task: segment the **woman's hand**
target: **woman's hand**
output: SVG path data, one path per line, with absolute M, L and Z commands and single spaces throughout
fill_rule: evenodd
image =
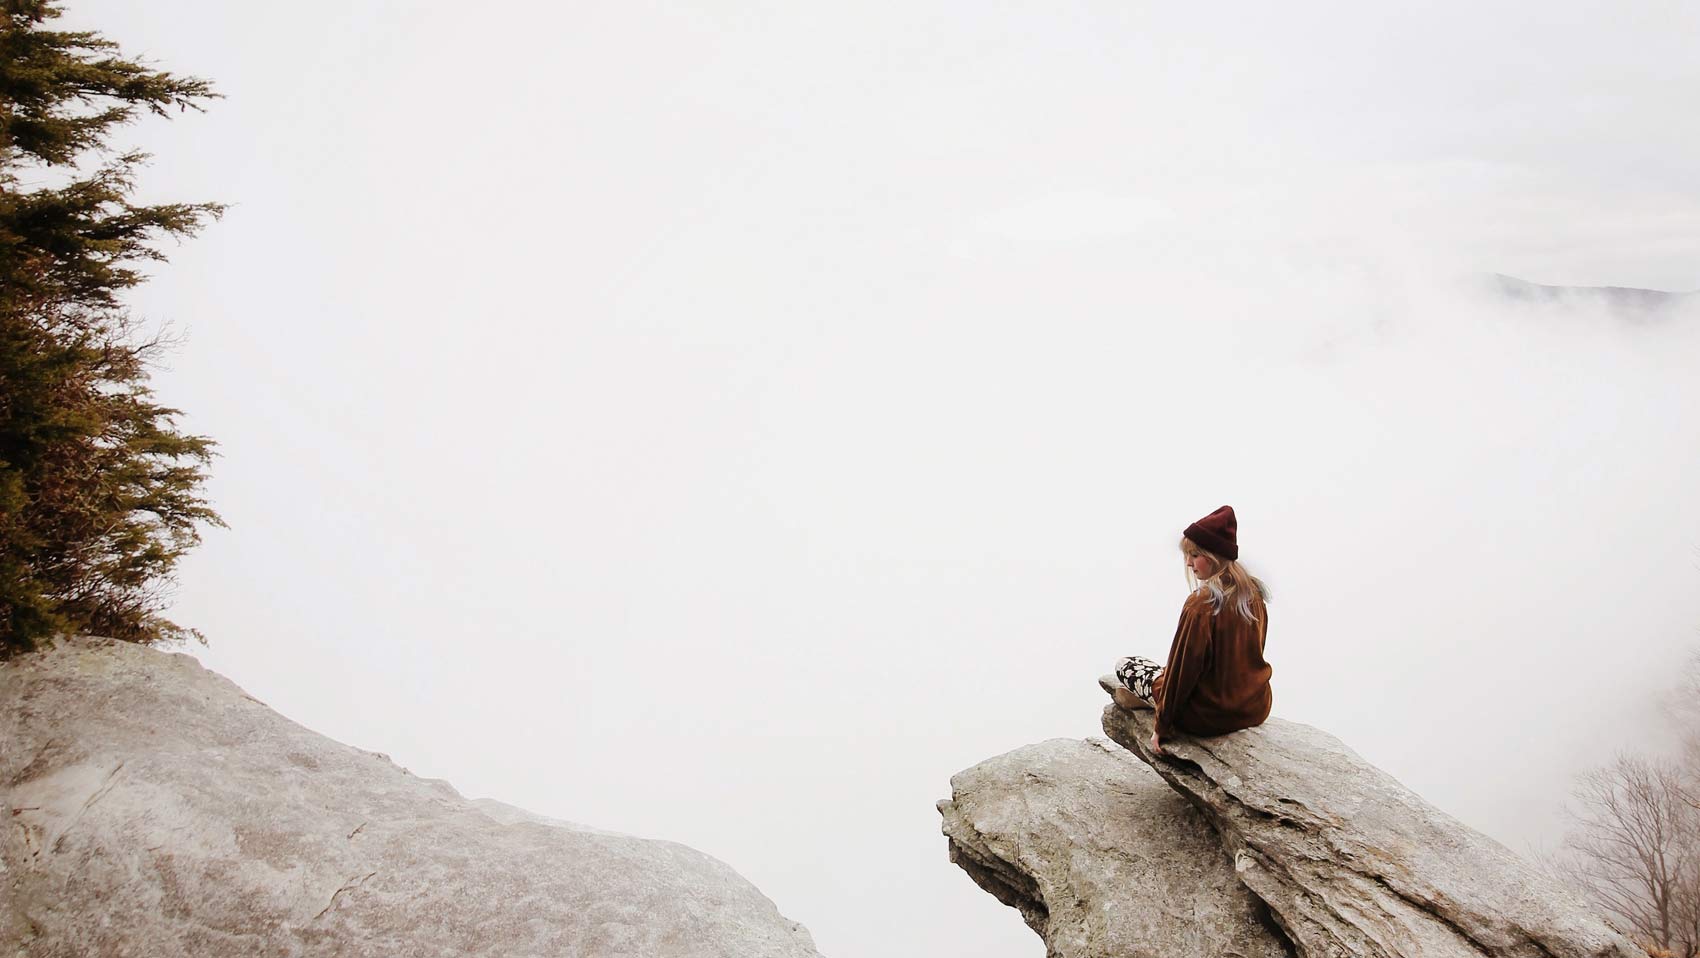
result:
M 1159 735 L 1154 731 L 1150 740 L 1150 747 L 1153 753 L 1157 755 L 1168 755 L 1162 748 Z

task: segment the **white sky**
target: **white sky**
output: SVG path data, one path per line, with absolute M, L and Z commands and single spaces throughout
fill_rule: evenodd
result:
M 175 619 L 212 637 L 196 655 L 292 719 L 458 787 L 563 819 L 684 842 L 729 862 L 811 930 L 826 955 L 1036 957 L 1040 941 L 947 861 L 934 807 L 955 770 L 1032 741 L 1099 734 L 1096 677 L 1120 654 L 1163 655 L 1185 590 L 1175 543 L 1182 526 L 1226 501 L 1240 512 L 1242 559 L 1270 582 L 1276 714 L 1325 727 L 1445 809 L 1522 850 L 1556 843 L 1569 777 L 1655 734 L 1648 697 L 1700 639 L 1700 313 L 1643 326 L 1585 312 L 1530 312 L 1472 297 L 1459 278 L 1497 270 L 1548 283 L 1700 287 L 1700 8 L 1692 4 L 1425 4 L 1397 13 L 1357 4 L 512 4 L 159 2 L 74 2 L 66 26 L 91 26 L 173 71 L 212 78 L 226 97 L 206 114 L 136 125 L 126 140 L 155 152 L 145 196 L 237 204 L 133 297 L 138 311 L 189 336 L 156 379 L 161 399 L 222 445 L 210 494 L 227 520 L 184 565 Z

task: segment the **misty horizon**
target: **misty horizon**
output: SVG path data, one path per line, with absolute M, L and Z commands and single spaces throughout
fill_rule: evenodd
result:
M 294 721 L 479 797 L 597 828 L 682 842 L 728 863 L 811 931 L 823 954 L 1036 956 L 1043 948 L 1019 918 L 949 864 L 935 806 L 957 771 L 1035 741 L 1100 736 L 1098 678 L 1120 655 L 1164 656 L 1186 590 L 1177 544 L 1184 525 L 1226 502 L 1238 512 L 1241 561 L 1268 584 L 1275 715 L 1324 728 L 1442 810 L 1529 855 L 1558 843 L 1574 776 L 1667 735 L 1659 699 L 1700 642 L 1700 301 L 1700 205 L 1700 134 L 1687 119 L 1700 68 L 1690 49 L 1700 8 L 1461 6 L 1373 12 L 1328 3 L 1221 11 L 1091 4 L 1029 12 L 944 4 L 771 8 L 568 5 L 468 16 L 463 7 L 366 3 L 260 8 L 187 0 L 154 7 L 72 2 L 61 27 L 95 29 L 168 70 L 210 78 L 223 97 L 205 113 L 136 123 L 123 137 L 152 153 L 145 198 L 234 204 L 130 297 L 136 312 L 185 334 L 153 385 L 189 431 L 220 442 L 208 494 L 228 522 L 182 563 L 172 617 L 211 639 L 185 650 Z M 1572 293 L 1508 294 L 1493 277 Z M 1585 287 L 1670 293 L 1600 299 Z

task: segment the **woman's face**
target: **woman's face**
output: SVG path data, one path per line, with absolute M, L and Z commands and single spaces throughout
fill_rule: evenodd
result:
M 1208 578 L 1212 570 L 1212 561 L 1202 553 L 1193 553 L 1188 556 L 1188 564 L 1197 578 L 1203 580 Z

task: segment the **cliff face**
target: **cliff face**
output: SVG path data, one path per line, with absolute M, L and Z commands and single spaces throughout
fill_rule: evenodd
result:
M 1149 753 L 1152 713 L 1111 706 L 1102 713 L 1103 730 L 1125 750 L 1112 762 L 1104 744 L 1046 743 L 1003 755 L 952 778 L 953 798 L 940 804 L 952 860 L 1005 902 L 1019 908 L 1055 956 L 1241 955 L 1290 953 L 1303 958 L 1486 958 L 1645 958 L 1570 892 L 1496 842 L 1438 811 L 1323 731 L 1278 719 L 1230 736 L 1165 740 L 1166 757 Z M 1268 928 L 1264 937 L 1234 936 L 1249 924 L 1223 916 L 1251 916 Z M 1176 799 L 1200 814 L 1196 819 L 1177 813 Z
M 1273 718 L 1258 728 L 1214 738 L 1177 737 L 1161 758 L 1148 752 L 1154 713 L 1111 706 L 1101 716 L 1105 733 L 1143 759 L 1212 822 L 1225 850 L 1240 862 L 1239 879 L 1265 902 L 1303 955 L 1424 956 L 1559 958 L 1645 958 L 1572 894 L 1499 843 L 1439 811 L 1328 734 L 1306 725 Z
M 415 777 L 382 756 L 343 745 L 286 720 L 192 658 L 121 643 L 76 640 L 0 665 L 0 950 L 21 955 L 193 955 L 200 956 L 403 954 L 411 956 L 586 956 L 819 958 L 809 935 L 729 866 L 680 844 L 620 835 L 546 819 L 492 801 L 468 802 L 445 782 Z
M 1121 748 L 1102 741 L 1058 739 L 1024 747 L 977 765 L 952 777 L 952 798 L 938 803 L 952 858 L 980 886 L 1017 910 L 1045 941 L 1052 958 L 1098 958 L 1125 955 L 1203 956 L 1234 955 L 1243 958 L 1290 958 L 1292 951 L 1260 901 L 1238 883 L 1205 818 L 1147 767 Z

